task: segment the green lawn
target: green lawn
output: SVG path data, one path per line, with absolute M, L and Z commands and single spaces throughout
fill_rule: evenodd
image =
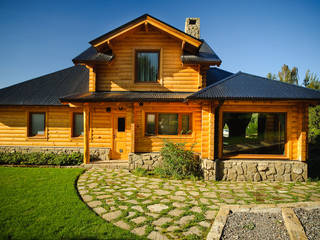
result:
M 107 222 L 98 216 L 85 205 L 80 199 L 75 188 L 75 182 L 77 178 L 83 170 L 82 169 L 28 168 L 10 168 L 0 167 L 0 239 L 137 239 L 138 237 Z

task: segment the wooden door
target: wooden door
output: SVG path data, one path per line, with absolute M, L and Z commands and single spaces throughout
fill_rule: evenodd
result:
M 126 159 L 128 158 L 127 145 L 128 144 L 126 140 L 126 124 L 127 126 L 125 114 L 115 114 L 113 117 L 113 144 L 112 155 L 112 159 Z

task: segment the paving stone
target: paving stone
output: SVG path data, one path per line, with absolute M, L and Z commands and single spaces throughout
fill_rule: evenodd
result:
M 157 226 L 162 226 L 164 224 L 168 223 L 172 221 L 172 218 L 168 217 L 162 217 L 152 223 Z
M 139 224 L 144 222 L 148 219 L 145 217 L 141 216 L 133 219 L 130 220 L 133 222 L 137 224 Z
M 209 222 L 205 221 L 202 221 L 198 223 L 199 225 L 207 228 L 210 227 L 211 224 Z
M 125 210 L 129 209 L 127 208 L 129 207 L 124 205 L 124 206 L 121 205 L 117 207 L 120 209 Z
M 147 207 L 151 212 L 158 212 L 158 213 L 162 211 L 163 210 L 167 209 L 169 207 L 163 204 L 153 204 L 155 205 L 151 205 Z
M 136 206 L 132 206 L 131 208 L 143 213 L 144 211 L 142 207 L 138 205 Z
M 92 202 L 87 202 L 88 205 L 93 208 L 98 206 L 102 205 L 102 202 L 100 201 L 90 201 Z
M 83 194 L 82 199 L 87 202 L 92 200 L 94 198 L 92 196 L 88 195 L 84 195 Z
M 202 235 L 202 231 L 196 226 L 194 226 L 190 228 L 189 229 L 188 231 L 183 234 L 187 236 L 189 235 L 196 234 L 194 235 L 200 236 Z
M 172 205 L 177 208 L 183 208 L 187 206 L 187 204 L 179 202 L 174 202 Z
M 127 194 L 125 195 L 130 196 L 134 193 L 129 191 L 128 192 L 124 192 L 124 194 Z
M 159 216 L 159 214 L 155 213 L 145 213 L 145 214 L 154 218 L 158 218 Z
M 184 225 L 193 220 L 195 217 L 194 215 L 187 215 L 189 216 L 185 216 L 181 218 L 179 218 L 181 219 L 177 221 L 177 224 L 182 225 Z
M 93 209 L 97 214 L 101 215 L 101 214 L 106 212 L 106 209 L 102 207 L 98 207 Z
M 182 196 L 186 196 L 187 194 L 183 191 L 177 191 L 176 193 L 175 191 L 175 195 Z
M 97 186 L 99 185 L 96 183 L 91 183 L 87 185 L 88 188 L 92 188 L 91 189 L 96 187 Z
M 130 225 L 129 225 L 125 222 L 121 220 L 113 224 L 123 229 L 128 230 L 130 229 Z
M 137 235 L 142 236 L 145 234 L 146 226 L 145 224 L 144 226 L 133 229 L 131 232 Z
M 217 213 L 217 212 L 218 211 L 210 210 L 206 212 L 205 215 L 206 219 L 210 220 L 214 219 Z
M 169 195 L 170 193 L 171 192 L 164 190 L 158 189 L 154 191 L 155 194 L 160 195 Z
M 174 231 L 179 229 L 179 227 L 177 226 L 169 226 L 166 230 L 169 232 L 174 232 Z
M 173 195 L 169 196 L 170 199 L 178 201 L 184 201 L 187 199 L 183 196 L 171 196 Z
M 168 199 L 163 199 L 159 202 L 163 203 L 167 203 L 172 202 Z
M 152 194 L 150 193 L 139 193 L 135 196 L 137 196 L 137 198 L 141 198 L 142 199 L 150 197 Z
M 190 211 L 200 213 L 202 212 L 201 208 L 197 206 L 195 206 L 191 208 Z
M 215 192 L 204 192 L 203 195 L 203 197 L 213 198 L 217 198 L 217 196 Z
M 136 212 L 129 212 L 127 218 L 130 218 L 136 215 Z
M 148 239 L 155 240 L 167 240 L 168 238 L 164 235 L 163 235 L 160 233 L 156 231 L 152 231 L 148 236 Z
M 115 204 L 115 201 L 112 199 L 108 199 L 105 201 L 107 205 L 111 205 Z
M 125 201 L 132 204 L 138 204 L 138 201 L 133 199 Z
M 104 199 L 112 197 L 112 195 L 100 195 L 95 198 L 99 199 Z
M 111 221 L 117 218 L 121 215 L 122 212 L 119 210 L 117 211 L 111 212 L 103 215 L 102 218 L 103 218 L 108 221 Z
M 195 191 L 189 191 L 189 194 L 193 196 L 199 196 L 199 192 Z
M 150 200 L 146 200 L 141 203 L 143 204 L 149 204 L 153 201 Z
M 207 200 L 209 199 L 201 198 L 198 200 L 203 204 L 208 205 L 211 203 Z
M 168 215 L 175 216 L 180 216 L 184 211 L 180 209 L 173 209 L 175 210 L 170 210 L 172 211 L 168 212 Z

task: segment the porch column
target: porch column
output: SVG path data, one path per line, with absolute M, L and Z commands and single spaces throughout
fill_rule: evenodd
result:
M 89 107 L 88 103 L 85 103 L 83 107 L 83 120 L 84 128 L 83 126 L 84 132 L 84 164 L 86 164 L 90 163 L 90 157 L 89 140 L 89 127 L 90 129 L 89 120 Z

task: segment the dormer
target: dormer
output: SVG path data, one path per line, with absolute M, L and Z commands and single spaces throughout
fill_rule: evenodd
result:
M 182 92 L 193 92 L 197 91 L 205 86 L 205 73 L 210 66 L 218 66 L 222 63 L 219 58 L 204 40 L 200 40 L 200 19 L 196 18 L 186 18 L 185 32 L 177 29 L 147 14 L 145 14 L 89 42 L 92 46 L 72 60 L 76 64 L 84 64 L 89 68 L 90 72 L 89 90 L 92 92 L 99 91 L 149 91 Z

